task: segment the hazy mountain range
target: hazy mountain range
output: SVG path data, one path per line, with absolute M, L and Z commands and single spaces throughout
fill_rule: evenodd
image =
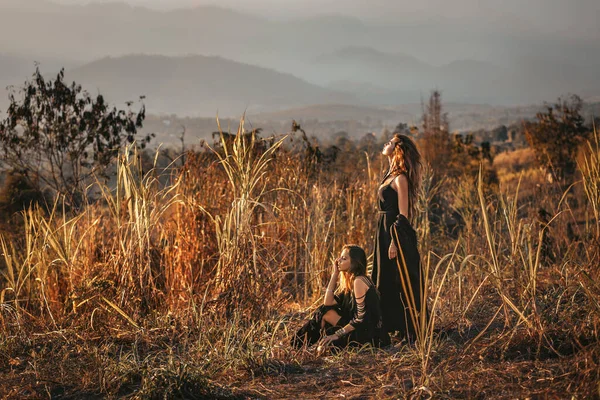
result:
M 313 85 L 293 76 L 264 68 L 235 62 L 218 57 L 195 56 L 177 57 L 136 55 L 116 58 L 105 58 L 66 72 L 66 78 L 80 83 L 89 89 L 105 94 L 107 98 L 117 102 L 136 100 L 136 95 L 145 95 L 144 101 L 149 111 L 187 115 L 215 116 L 218 111 L 220 115 L 231 116 L 240 114 L 246 110 L 253 112 L 281 109 L 287 107 L 307 104 L 353 102 L 348 94 L 340 93 Z
M 88 90 L 105 94 L 111 102 L 124 102 L 145 94 L 149 112 L 207 116 L 240 114 L 246 109 L 255 112 L 269 112 L 318 104 L 341 104 L 376 107 L 418 102 L 434 88 L 442 90 L 445 101 L 499 105 L 540 103 L 570 92 L 589 98 L 600 95 L 600 42 L 586 38 L 576 41 L 531 33 L 520 20 L 505 15 L 484 35 L 455 21 L 440 19 L 415 23 L 379 24 L 339 15 L 276 19 L 210 6 L 164 11 L 117 3 L 78 5 L 60 5 L 41 0 L 0 0 L 0 85 L 19 84 L 34 72 L 33 60 L 40 61 L 43 73 L 53 74 L 62 66 L 66 67 L 67 77 L 85 85 Z M 0 108 L 6 109 L 6 91 L 0 93 Z M 502 24 L 513 27 L 508 32 L 498 29 Z

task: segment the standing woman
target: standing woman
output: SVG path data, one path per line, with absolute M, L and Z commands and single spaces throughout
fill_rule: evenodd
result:
M 421 310 L 423 287 L 420 257 L 417 247 L 416 233 L 410 222 L 414 217 L 421 175 L 421 156 L 413 140 L 403 134 L 396 134 L 384 146 L 382 154 L 388 157 L 389 167 L 378 189 L 379 211 L 378 229 L 375 239 L 373 259 L 372 279 L 380 293 L 383 322 L 384 328 L 390 333 L 397 332 L 398 337 L 415 340 L 415 317 Z M 410 309 L 417 310 L 411 313 Z

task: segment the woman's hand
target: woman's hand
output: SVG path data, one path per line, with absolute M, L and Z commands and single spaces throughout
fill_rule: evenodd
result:
M 397 257 L 397 249 L 395 245 L 392 240 L 392 242 L 388 250 L 388 258 L 391 260 Z
M 330 279 L 325 292 L 324 301 L 324 305 L 336 305 L 335 295 L 335 291 L 338 284 L 339 275 L 338 260 L 335 260 L 332 266 L 331 274 Z
M 336 259 L 333 264 L 332 269 L 332 276 L 335 276 L 337 280 L 337 278 L 339 274 L 338 260 Z
M 337 335 L 333 334 L 325 337 L 319 342 L 319 346 L 322 347 L 330 345 L 333 342 L 339 339 L 339 338 Z

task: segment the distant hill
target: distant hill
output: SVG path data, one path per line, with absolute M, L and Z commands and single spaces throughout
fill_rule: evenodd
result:
M 146 97 L 144 101 L 150 113 L 176 113 L 184 115 L 215 116 L 218 111 L 220 116 L 240 116 L 245 110 L 256 111 L 274 110 L 311 104 L 351 102 L 352 98 L 348 95 L 319 87 L 308 83 L 291 75 L 277 72 L 273 70 L 235 62 L 219 57 L 196 56 L 176 57 L 145 55 L 132 55 L 116 58 L 104 58 L 66 72 L 66 79 L 75 81 L 83 85 L 93 94 L 102 92 L 110 102 L 119 103 L 136 100 L 142 95 Z
M 500 103 L 509 96 L 518 97 L 521 88 L 515 88 L 513 72 L 499 67 L 487 62 L 472 60 L 459 60 L 437 67 L 428 64 L 408 55 L 385 53 L 372 48 L 351 46 L 317 57 L 314 62 L 335 79 L 328 87 L 338 89 L 348 87 L 351 92 L 362 94 L 365 101 L 374 104 L 397 104 L 418 100 L 419 94 L 432 88 L 440 88 L 451 100 L 476 103 L 481 102 Z
M 61 54 L 71 58 L 81 58 L 89 61 L 110 55 L 115 56 L 136 53 L 175 55 L 194 54 L 212 54 L 226 56 L 242 54 L 246 44 L 241 39 L 243 35 L 268 37 L 263 32 L 269 24 L 267 20 L 219 7 L 211 6 L 165 11 L 159 11 L 129 5 L 123 2 L 93 3 L 78 5 L 62 5 L 42 0 L 0 0 L 0 47 L 3 51 L 46 55 Z
M 328 87 L 338 90 L 347 90 L 352 93 L 359 94 L 362 101 L 374 105 L 400 104 L 417 100 L 422 95 L 427 96 L 428 91 L 433 88 L 441 90 L 447 100 L 464 103 L 486 103 L 500 105 L 538 103 L 544 101 L 554 101 L 557 97 L 570 93 L 577 93 L 584 97 L 592 97 L 600 93 L 600 82 L 597 78 L 600 63 L 579 64 L 579 59 L 569 59 L 560 61 L 551 61 L 545 58 L 532 56 L 518 59 L 511 68 L 497 65 L 490 62 L 469 59 L 457 60 L 441 66 L 433 66 L 406 54 L 388 53 L 364 46 L 350 46 L 316 57 L 313 61 L 315 70 L 320 69 L 322 79 L 331 78 Z
M 391 68 L 404 68 L 412 70 L 425 69 L 427 73 L 432 67 L 412 56 L 398 53 L 394 54 L 383 52 L 370 47 L 362 46 L 349 46 L 337 50 L 331 53 L 321 55 L 316 57 L 316 61 L 323 64 L 338 63 L 342 63 L 350 61 L 354 63 L 361 64 L 375 68 L 380 68 L 384 69 Z
M 397 89 L 408 90 L 422 89 L 424 83 L 432 78 L 435 74 L 436 68 L 411 56 L 403 54 L 394 54 L 382 52 L 369 47 L 361 46 L 348 46 L 327 54 L 323 54 L 315 58 L 315 64 L 332 77 L 335 82 L 343 81 L 348 82 L 354 82 L 358 84 L 367 83 L 378 86 L 385 87 L 389 90 Z
M 513 16 L 491 13 L 485 18 L 472 21 L 441 16 L 434 20 L 412 21 L 406 16 L 391 25 L 339 15 L 300 18 L 293 15 L 279 19 L 266 18 L 232 9 L 210 6 L 164 11 L 131 6 L 122 2 L 91 3 L 83 5 L 61 5 L 42 0 L 0 0 L 0 49 L 5 52 L 43 56 L 59 55 L 88 62 L 107 56 L 117 57 L 135 53 L 180 56 L 191 54 L 216 55 L 232 60 L 289 73 L 317 85 L 324 86 L 345 82 L 349 87 L 366 84 L 386 89 L 377 93 L 356 91 L 362 97 L 361 102 L 375 105 L 404 103 L 418 101 L 419 93 L 434 88 L 444 91 L 446 99 L 459 102 L 503 104 L 524 104 L 553 99 L 567 91 L 589 96 L 599 95 L 600 87 L 597 72 L 600 65 L 600 48 L 597 40 L 578 43 L 556 39 L 549 33 L 544 35 L 526 34 L 528 27 Z M 436 60 L 458 60 L 445 65 L 431 65 Z M 468 21 L 476 25 L 461 24 Z

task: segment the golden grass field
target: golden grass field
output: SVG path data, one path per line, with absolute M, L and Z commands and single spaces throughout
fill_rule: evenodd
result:
M 226 399 L 259 398 L 592 398 L 600 396 L 600 268 L 600 150 L 596 136 L 582 158 L 574 185 L 546 184 L 526 150 L 496 156 L 499 184 L 486 183 L 485 173 L 449 178 L 425 174 L 416 224 L 423 264 L 428 272 L 427 297 L 432 318 L 415 345 L 397 344 L 389 349 L 349 349 L 336 354 L 318 354 L 315 348 L 296 350 L 289 346 L 289 338 L 321 300 L 332 260 L 346 242 L 360 244 L 370 254 L 376 225 L 376 189 L 384 161 L 376 150 L 342 149 L 334 163 L 318 163 L 294 136 L 268 140 L 239 135 L 235 140 L 222 139 L 221 146 L 187 155 L 184 167 L 166 170 L 143 168 L 136 154 L 119 157 L 115 189 L 98 184 L 103 196 L 74 213 L 64 209 L 60 200 L 47 211 L 35 207 L 6 220 L 0 239 L 0 397 L 13 399 L 168 398 Z

